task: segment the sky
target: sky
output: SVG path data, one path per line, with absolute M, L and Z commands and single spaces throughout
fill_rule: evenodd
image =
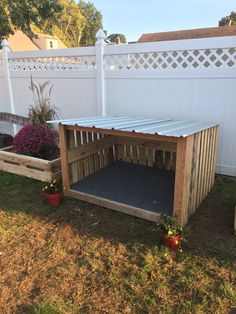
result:
M 186 29 L 210 27 L 218 26 L 218 21 L 224 16 L 229 15 L 231 11 L 236 11 L 236 0 L 145 0 L 91 0 L 94 4 L 101 12 L 103 16 L 103 25 L 108 34 L 117 33 L 123 33 L 126 37 L 128 41 L 135 41 L 144 33 L 150 33 Z

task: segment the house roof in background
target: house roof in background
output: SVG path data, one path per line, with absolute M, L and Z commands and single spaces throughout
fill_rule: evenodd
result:
M 197 29 L 183 30 L 166 32 L 154 33 L 143 34 L 138 40 L 137 42 L 140 43 L 149 42 L 164 41 L 175 40 L 188 39 L 205 38 L 214 37 L 231 36 L 235 36 L 236 34 L 236 26 L 224 26 L 220 27 L 204 28 Z
M 38 38 L 34 38 L 33 40 L 37 46 L 37 43 L 39 46 L 39 42 L 37 40 L 43 39 L 44 40 L 48 39 L 51 40 L 56 40 L 58 43 L 58 48 L 62 49 L 63 48 L 67 48 L 67 46 L 56 36 L 55 36 L 48 34 L 41 33 L 37 33 Z
M 9 36 L 8 39 L 10 46 L 11 50 L 14 51 L 28 51 L 44 49 L 40 44 L 40 39 L 44 40 L 48 39 L 52 39 L 57 41 L 58 43 L 58 48 L 67 48 L 65 44 L 56 36 L 54 36 L 47 34 L 39 34 L 37 33 L 38 38 L 34 38 L 32 39 L 25 34 L 20 30 L 17 30 L 14 34 Z
M 17 30 L 14 35 L 10 35 L 8 39 L 8 41 L 10 45 L 11 50 L 16 51 L 35 50 L 39 50 L 39 47 L 26 35 L 20 30 Z

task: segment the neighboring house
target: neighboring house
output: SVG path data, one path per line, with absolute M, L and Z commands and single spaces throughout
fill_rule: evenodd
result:
M 167 32 L 153 33 L 144 34 L 139 38 L 137 42 L 140 43 L 150 42 L 163 41 L 176 40 L 187 39 L 206 38 L 213 37 L 234 36 L 236 35 L 236 26 L 222 26 L 220 27 L 204 28 L 196 29 L 184 30 Z
M 12 51 L 16 51 L 33 50 L 39 50 L 39 47 L 26 35 L 21 31 L 19 30 L 17 31 L 16 31 L 14 35 L 10 35 L 8 38 L 8 40 L 10 47 Z
M 34 38 L 32 39 L 35 44 L 40 48 L 38 49 L 58 49 L 67 48 L 65 44 L 56 36 L 54 36 L 46 34 L 37 34 L 37 37 L 39 38 Z
M 17 31 L 16 31 L 14 35 L 10 35 L 8 39 L 12 51 L 36 50 L 47 49 L 54 49 L 67 48 L 64 44 L 58 37 L 49 35 L 47 34 L 37 34 L 37 38 L 32 39 L 23 33 L 23 32 L 19 30 Z

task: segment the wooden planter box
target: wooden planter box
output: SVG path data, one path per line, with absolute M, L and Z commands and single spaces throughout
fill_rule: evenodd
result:
M 61 178 L 61 159 L 59 158 L 55 159 L 51 161 L 45 160 L 38 158 L 33 157 L 19 154 L 11 152 L 12 146 L 0 149 L 0 170 L 28 177 L 36 180 L 45 181 L 57 179 L 57 180 Z

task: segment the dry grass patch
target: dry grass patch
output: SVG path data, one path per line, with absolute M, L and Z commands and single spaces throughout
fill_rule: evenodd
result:
M 111 314 L 126 313 L 228 313 L 236 309 L 236 294 L 235 290 L 236 274 L 236 245 L 233 233 L 233 209 L 236 202 L 236 182 L 226 178 L 219 177 L 211 194 L 190 221 L 192 231 L 188 241 L 184 246 L 184 254 L 172 252 L 162 246 L 155 224 L 71 199 L 64 199 L 62 206 L 58 209 L 44 204 L 39 182 L 0 172 L 0 313 L 33 313 L 48 314 L 107 313 Z M 68 225 L 72 227 L 72 232 L 68 234 Z

